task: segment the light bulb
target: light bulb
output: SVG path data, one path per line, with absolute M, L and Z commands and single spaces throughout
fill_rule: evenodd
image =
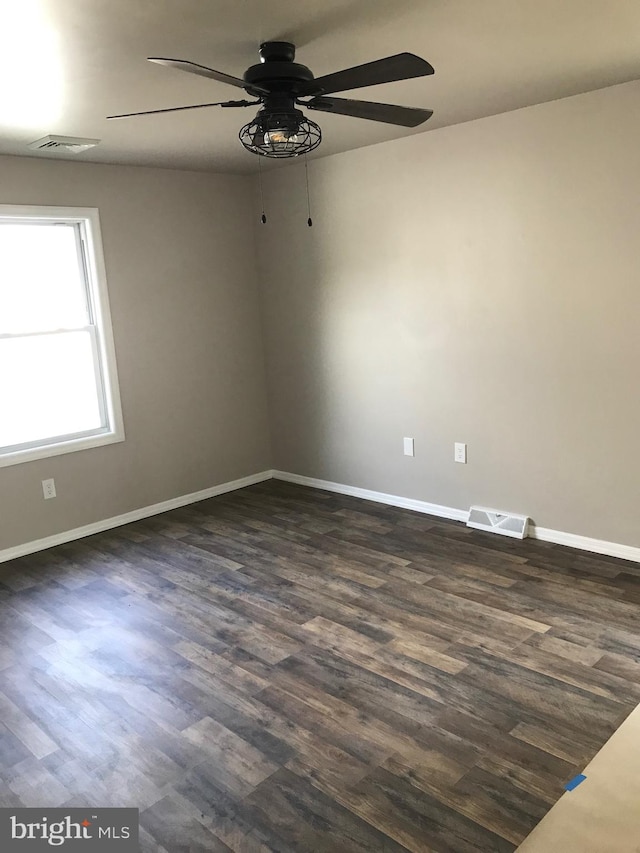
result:
M 284 150 L 293 149 L 299 141 L 295 130 L 284 128 L 274 128 L 266 131 L 264 138 L 265 142 L 270 145 L 279 150 Z

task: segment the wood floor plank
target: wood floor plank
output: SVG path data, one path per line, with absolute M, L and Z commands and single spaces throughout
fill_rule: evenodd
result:
M 328 852 L 511 853 L 562 793 L 565 782 L 583 768 L 640 699 L 640 566 L 533 540 L 508 540 L 468 529 L 459 523 L 291 484 L 269 481 L 0 565 L 0 806 L 134 806 L 141 810 L 141 850 L 156 853 L 315 853 Z
M 201 749 L 209 764 L 214 766 L 223 787 L 240 796 L 244 796 L 266 778 L 276 771 L 277 766 L 245 740 L 210 717 L 203 717 L 200 721 L 183 730 L 183 736 Z
M 167 795 L 161 800 L 143 811 L 140 818 L 141 825 L 156 842 L 160 840 L 167 853 L 176 853 L 187 849 L 193 853 L 228 853 L 231 849 L 206 825 L 206 821 L 200 820 L 192 810 L 185 810 L 175 796 Z
M 336 798 L 326 794 L 317 786 L 328 783 L 316 780 L 313 786 L 306 780 L 287 770 L 280 770 L 265 784 L 258 787 L 247 799 L 247 803 L 260 814 L 262 824 L 266 826 L 292 850 L 326 853 L 372 853 L 377 850 L 386 853 L 400 853 L 406 849 L 381 829 L 339 802 Z
M 640 655 L 635 659 L 612 653 L 606 651 L 594 665 L 596 669 L 616 675 L 625 681 L 627 690 L 630 682 L 636 685 L 640 685 Z
M 443 851 L 447 853 L 470 853 L 482 850 L 489 850 L 499 853 L 513 850 L 513 844 L 460 812 L 420 790 L 405 779 L 379 767 L 358 785 L 346 790 L 332 790 L 331 794 L 341 804 L 368 823 L 414 853 L 422 853 L 426 850 Z
M 393 654 L 419 661 L 435 668 L 451 674 L 456 674 L 462 671 L 468 665 L 465 662 L 428 647 L 423 643 L 418 642 L 414 640 L 394 640 L 386 646 L 386 649 Z
M 57 750 L 60 746 L 42 730 L 43 729 L 5 695 L 0 692 L 0 718 L 5 726 L 29 751 L 35 758 L 43 758 Z
M 541 749 L 548 753 L 577 766 L 586 763 L 587 756 L 593 752 L 593 745 L 585 743 L 584 738 L 577 739 L 573 733 L 571 737 L 567 737 L 556 731 L 540 724 L 530 724 L 521 722 L 512 730 L 511 735 L 516 738 Z

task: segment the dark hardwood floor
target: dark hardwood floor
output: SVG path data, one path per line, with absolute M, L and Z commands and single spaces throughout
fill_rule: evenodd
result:
M 460 524 L 306 488 L 271 481 L 0 566 L 0 806 L 131 806 L 140 808 L 142 851 L 324 852 L 405 851 L 512 852 L 640 700 L 640 566 L 530 540 L 516 541 L 471 531 Z

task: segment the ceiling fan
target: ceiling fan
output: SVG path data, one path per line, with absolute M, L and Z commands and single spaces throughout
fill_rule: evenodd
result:
M 331 97 L 326 96 L 339 92 L 395 81 L 431 75 L 435 71 L 427 61 L 411 53 L 402 53 L 329 74 L 316 79 L 307 67 L 295 62 L 295 46 L 287 41 L 271 41 L 259 45 L 260 63 L 249 67 L 241 79 L 186 60 L 156 57 L 149 57 L 149 61 L 228 84 L 243 89 L 253 100 L 240 100 L 193 105 L 108 116 L 115 119 L 216 106 L 227 108 L 261 105 L 255 118 L 241 129 L 239 138 L 246 149 L 259 155 L 274 158 L 295 157 L 315 149 L 321 142 L 321 129 L 316 123 L 308 119 L 298 107 L 414 128 L 431 117 L 431 110 Z

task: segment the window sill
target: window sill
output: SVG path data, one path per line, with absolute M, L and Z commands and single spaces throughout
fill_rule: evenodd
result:
M 119 430 L 78 438 L 72 438 L 47 445 L 27 448 L 6 453 L 0 455 L 0 467 L 5 467 L 51 457 L 72 452 L 80 451 L 120 442 L 125 440 L 124 430 Z

